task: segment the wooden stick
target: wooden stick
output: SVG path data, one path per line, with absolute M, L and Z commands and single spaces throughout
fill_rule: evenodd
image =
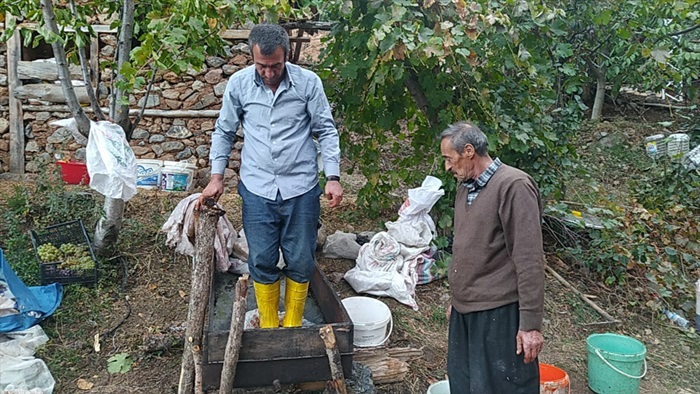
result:
M 347 394 L 341 362 L 341 357 L 337 347 L 335 336 L 331 325 L 326 325 L 320 329 L 320 335 L 324 342 L 330 366 L 332 380 L 327 382 L 327 391 L 331 393 L 342 394 Z
M 215 254 L 214 243 L 217 221 L 226 212 L 216 207 L 213 201 L 208 200 L 200 210 L 195 212 L 196 229 L 195 242 L 195 263 L 192 273 L 190 297 L 188 316 L 178 393 L 180 394 L 203 393 L 202 376 L 202 339 L 207 308 L 212 282 L 213 267 Z
M 248 275 L 246 274 L 239 278 L 235 286 L 232 316 L 224 357 L 223 367 L 220 380 L 220 387 L 219 392 L 224 393 L 232 393 L 236 370 L 237 362 L 239 358 L 241 344 L 244 327 L 246 308 L 246 296 L 248 285 Z
M 620 321 L 614 318 L 609 314 L 601 308 L 594 302 L 586 297 L 585 295 L 575 288 L 567 281 L 557 273 L 554 269 L 547 265 L 546 268 L 548 272 L 564 285 L 571 290 L 576 294 L 585 302 L 600 314 L 604 318 L 611 323 L 620 323 Z

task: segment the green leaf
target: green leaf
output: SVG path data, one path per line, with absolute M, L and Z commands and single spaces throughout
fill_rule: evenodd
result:
M 133 365 L 133 361 L 128 353 L 120 353 L 113 356 L 108 359 L 108 371 L 111 373 L 125 373 L 129 371 Z

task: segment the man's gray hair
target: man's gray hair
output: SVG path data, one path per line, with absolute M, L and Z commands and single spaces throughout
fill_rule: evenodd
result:
M 440 140 L 449 139 L 454 150 L 461 155 L 464 151 L 465 145 L 470 144 L 474 147 L 475 151 L 478 156 L 486 156 L 488 152 L 488 140 L 485 134 L 474 124 L 466 121 L 462 121 L 448 126 L 440 135 Z
M 289 38 L 288 34 L 285 29 L 278 25 L 274 24 L 258 24 L 250 31 L 248 43 L 252 54 L 253 47 L 257 44 L 262 55 L 268 56 L 274 53 L 279 47 L 283 48 L 285 59 L 286 59 L 290 49 Z

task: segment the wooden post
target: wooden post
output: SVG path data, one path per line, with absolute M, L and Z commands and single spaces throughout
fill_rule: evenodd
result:
M 336 341 L 332 326 L 328 325 L 320 328 L 320 335 L 324 342 L 330 366 L 332 380 L 327 382 L 327 392 L 339 394 L 347 394 L 341 362 L 341 357 L 337 347 Z
M 248 275 L 246 274 L 239 278 L 235 286 L 233 308 L 228 340 L 226 346 L 224 357 L 223 367 L 220 380 L 220 393 L 232 393 L 235 376 L 237 362 L 239 357 L 246 312 L 246 297 L 248 285 Z
M 212 278 L 215 255 L 214 244 L 216 228 L 216 224 L 225 211 L 216 207 L 214 200 L 207 200 L 200 210 L 195 211 L 196 232 L 195 237 L 195 259 L 192 274 L 190 298 L 186 331 L 178 393 L 180 394 L 203 393 L 202 378 L 202 341 L 207 308 L 212 282 Z
M 21 56 L 21 39 L 19 31 L 15 30 L 13 34 L 7 42 L 7 64 L 9 95 L 9 109 L 10 155 L 9 170 L 12 173 L 24 173 L 25 169 L 25 141 L 23 115 L 21 101 L 15 97 L 15 92 L 21 85 L 21 81 L 18 77 L 17 66 Z M 10 24 L 10 20 L 15 18 L 8 13 L 6 17 L 6 26 Z

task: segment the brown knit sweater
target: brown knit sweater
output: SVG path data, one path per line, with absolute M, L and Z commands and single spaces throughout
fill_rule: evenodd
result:
M 542 207 L 538 189 L 534 180 L 521 170 L 502 164 L 478 195 L 471 205 L 466 206 L 467 188 L 463 186 L 458 189 L 455 205 L 453 257 L 448 276 L 452 295 L 452 306 L 460 313 L 488 310 L 519 301 L 520 315 L 520 331 L 542 330 L 544 291 L 544 258 L 541 227 Z

